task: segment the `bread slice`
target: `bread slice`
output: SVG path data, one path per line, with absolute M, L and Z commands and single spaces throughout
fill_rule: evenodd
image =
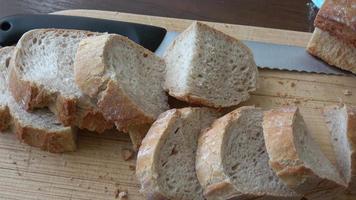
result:
M 343 191 L 345 183 L 336 169 L 323 153 L 318 145 L 313 139 L 306 128 L 304 121 L 297 107 L 283 107 L 265 112 L 263 123 L 263 128 L 267 151 L 270 157 L 270 166 L 274 169 L 277 174 L 288 186 L 309 199 L 334 199 Z
M 352 194 L 356 194 L 356 107 L 350 106 L 342 105 L 344 106 L 332 106 L 325 108 L 324 113 L 326 122 L 329 129 L 332 140 L 332 142 L 336 155 L 338 167 L 343 178 L 347 184 L 348 192 Z
M 257 85 L 258 71 L 251 52 L 246 46 L 236 39 L 225 34 L 209 26 L 199 22 L 195 22 L 189 28 L 179 35 L 165 53 L 164 58 L 167 64 L 167 70 L 165 86 L 170 95 L 176 98 L 190 103 L 214 107 L 227 107 L 239 104 L 249 98 L 249 93 L 255 90 Z
M 164 61 L 148 50 L 142 47 L 125 37 L 119 35 L 110 34 L 84 39 L 80 44 L 76 55 L 75 64 L 75 80 L 80 89 L 94 100 L 106 119 L 114 122 L 118 130 L 129 132 L 135 149 L 139 147 L 141 141 L 146 134 L 149 126 L 152 124 L 159 114 L 169 109 L 167 101 L 167 96 L 162 86 L 164 81 L 165 67 Z
M 152 126 L 143 141 L 142 145 L 139 150 L 137 161 L 136 172 L 142 187 L 141 191 L 146 195 L 148 199 L 168 199 L 203 200 L 202 189 L 196 177 L 195 168 L 195 155 L 197 146 L 197 142 L 201 129 L 208 127 L 214 119 L 218 117 L 218 113 L 207 108 L 188 108 L 174 109 L 162 113 Z
M 281 181 L 270 167 L 268 163 L 269 159 L 264 142 L 262 126 L 263 112 L 261 109 L 253 107 L 241 107 L 214 121 L 211 128 L 202 133 L 199 139 L 196 160 L 196 166 L 197 176 L 204 189 L 204 194 L 207 199 L 228 199 L 232 198 L 241 199 L 254 199 L 258 198 L 283 199 L 300 199 L 301 197 L 291 190 Z
M 356 47 L 346 43 L 345 41 L 341 40 L 327 32 L 316 27 L 312 36 L 307 46 L 307 49 L 309 53 L 320 58 L 329 64 L 351 72 L 356 73 Z
M 69 127 L 64 127 L 57 121 L 55 116 L 49 110 L 45 109 L 36 110 L 35 112 L 29 113 L 22 109 L 14 100 L 8 90 L 7 78 L 8 76 L 8 68 L 12 53 L 13 53 L 14 47 L 7 47 L 0 49 L 0 123 L 0 130 L 4 131 L 11 128 L 16 134 L 19 140 L 27 144 L 50 152 L 57 153 L 69 151 L 74 151 L 76 148 L 76 130 Z
M 54 112 L 59 121 L 66 126 L 76 126 L 82 129 L 87 129 L 93 131 L 101 132 L 112 127 L 113 123 L 106 121 L 95 104 L 92 103 L 90 99 L 81 92 L 74 82 L 74 69 L 73 65 L 75 53 L 79 43 L 82 39 L 99 34 L 85 31 L 58 29 L 37 29 L 24 34 L 16 46 L 15 51 L 10 63 L 10 80 L 9 84 L 10 90 L 16 101 L 27 110 L 33 110 L 36 108 L 49 107 L 52 112 Z

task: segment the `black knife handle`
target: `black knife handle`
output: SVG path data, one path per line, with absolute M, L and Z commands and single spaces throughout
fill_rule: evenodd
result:
M 0 20 L 0 46 L 7 46 L 16 44 L 23 34 L 29 30 L 41 28 L 54 28 L 71 29 L 84 30 L 96 32 L 105 32 L 123 35 L 127 37 L 146 48 L 152 51 L 156 50 L 165 36 L 166 32 L 164 28 L 147 25 L 133 23 L 85 17 L 43 14 L 34 15 L 30 14 L 28 15 L 16 15 L 5 17 Z

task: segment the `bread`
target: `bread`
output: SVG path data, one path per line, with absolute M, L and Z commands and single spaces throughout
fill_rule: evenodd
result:
M 324 112 L 326 124 L 327 124 L 332 140 L 332 142 L 336 155 L 338 167 L 343 178 L 347 184 L 348 192 L 352 194 L 356 194 L 356 109 L 355 107 L 343 105 L 344 106 L 332 106 L 325 108 Z
M 167 66 L 167 70 L 165 88 L 171 96 L 189 103 L 219 108 L 233 106 L 245 101 L 250 97 L 249 93 L 255 90 L 257 85 L 258 71 L 251 52 L 246 46 L 236 39 L 216 30 L 209 26 L 199 22 L 195 22 L 186 30 L 177 37 L 170 47 L 169 46 L 164 55 Z
M 310 40 L 307 47 L 308 52 L 315 56 L 316 56 L 323 60 L 329 64 L 335 66 L 344 70 L 350 71 L 356 74 L 356 47 L 354 47 L 332 35 L 328 32 L 322 30 L 316 27 Z
M 288 186 L 309 199 L 335 199 L 344 188 L 345 183 L 340 174 L 335 167 L 327 158 L 323 153 L 318 145 L 313 139 L 306 128 L 304 121 L 297 107 L 283 107 L 265 112 L 263 123 L 263 131 L 267 149 L 270 159 L 270 166 L 274 169 L 277 174 Z
M 315 29 L 312 37 L 306 49 L 312 54 L 320 58 L 329 64 L 351 72 L 356 73 L 356 0 L 326 0 L 322 7 L 318 13 L 314 23 Z
M 53 114 L 46 109 L 37 110 L 33 113 L 29 113 L 22 109 L 14 100 L 8 90 L 7 78 L 8 76 L 8 67 L 14 47 L 6 47 L 1 49 L 0 50 L 0 123 L 0 130 L 5 131 L 11 129 L 15 132 L 19 140 L 31 146 L 38 147 L 49 152 L 58 153 L 69 151 L 74 151 L 76 148 L 76 130 L 69 127 L 64 127 L 58 122 Z
M 74 69 L 73 65 L 75 53 L 77 49 L 79 42 L 84 38 L 100 34 L 85 31 L 58 29 L 38 29 L 27 32 L 23 35 L 16 46 L 13 58 L 10 63 L 10 80 L 9 84 L 10 90 L 16 101 L 24 108 L 29 111 L 39 108 L 48 107 L 65 126 L 76 126 L 82 129 L 87 129 L 93 131 L 101 132 L 112 127 L 114 123 L 106 121 L 96 106 L 90 99 L 81 92 L 74 82 Z
M 115 122 L 117 129 L 125 132 L 129 132 L 130 127 L 144 125 L 153 123 L 159 114 L 169 109 L 167 98 L 162 85 L 164 80 L 165 68 L 165 63 L 153 53 L 123 36 L 110 34 L 84 39 L 80 44 L 76 55 L 75 64 L 75 81 L 83 93 L 93 98 L 106 119 Z
M 147 199 L 166 199 L 203 200 L 202 189 L 196 177 L 195 170 L 195 155 L 197 146 L 197 142 L 201 129 L 208 127 L 213 120 L 218 117 L 218 113 L 212 110 L 205 108 L 191 108 L 186 108 L 169 110 L 161 114 L 151 127 L 147 135 L 144 139 L 138 153 L 136 172 L 142 187 L 141 191 L 146 195 Z
M 215 121 L 210 128 L 203 132 L 199 138 L 196 159 L 196 166 L 197 176 L 204 190 L 205 197 L 208 199 L 228 199 L 232 198 L 239 199 L 300 199 L 301 197 L 291 190 L 281 181 L 270 167 L 268 162 L 269 158 L 266 149 L 264 140 L 262 127 L 263 111 L 260 109 L 252 107 L 240 107 Z
M 76 56 L 74 64 L 75 78 L 77 84 L 81 91 L 92 98 L 107 120 L 114 122 L 118 130 L 129 132 L 135 150 L 137 150 L 150 125 L 152 124 L 159 114 L 169 109 L 167 98 L 162 85 L 164 80 L 165 68 L 165 63 L 157 56 L 125 37 L 112 34 L 98 36 L 85 39 L 80 43 Z

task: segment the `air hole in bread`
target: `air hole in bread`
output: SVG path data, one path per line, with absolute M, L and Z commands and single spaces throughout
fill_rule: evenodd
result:
M 175 135 L 180 129 L 181 128 L 177 128 L 174 132 Z
M 5 63 L 5 67 L 8 68 L 10 63 L 10 59 L 12 58 L 8 57 L 10 58 L 6 58 Z
M 32 42 L 34 43 L 32 44 L 36 44 L 37 42 L 37 38 L 33 38 Z

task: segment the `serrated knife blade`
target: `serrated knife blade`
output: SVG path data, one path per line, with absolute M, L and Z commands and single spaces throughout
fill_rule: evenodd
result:
M 319 59 L 315 57 L 310 55 L 303 47 L 284 45 L 268 43 L 259 42 L 255 41 L 241 41 L 252 50 L 256 63 L 259 68 L 263 68 L 283 70 L 302 72 L 323 74 L 340 75 L 350 74 L 350 73 L 331 66 Z M 167 32 L 163 40 L 158 48 L 155 52 L 157 56 L 162 56 L 167 47 L 170 45 L 179 34 L 179 32 Z

